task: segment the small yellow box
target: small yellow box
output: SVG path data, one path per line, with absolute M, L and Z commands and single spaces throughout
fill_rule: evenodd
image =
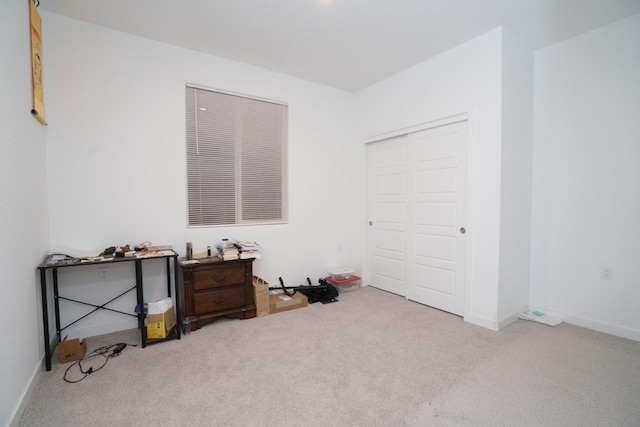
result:
M 166 338 L 172 329 L 176 324 L 175 312 L 173 306 L 165 312 L 161 314 L 147 314 L 147 337 L 150 339 L 157 339 Z

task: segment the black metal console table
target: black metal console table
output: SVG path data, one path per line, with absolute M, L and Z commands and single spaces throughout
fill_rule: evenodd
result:
M 179 312 L 176 313 L 177 323 L 170 335 L 163 339 L 148 339 L 145 324 L 143 281 L 142 261 L 162 259 L 166 259 L 167 281 L 167 291 L 168 297 L 172 297 L 171 286 L 171 264 L 173 264 L 174 271 L 175 309 L 179 310 L 180 304 L 179 300 L 178 269 L 177 261 L 178 255 L 174 250 L 166 250 L 155 253 L 148 253 L 140 256 L 114 257 L 105 257 L 101 259 L 45 262 L 39 265 L 42 299 L 42 312 L 46 370 L 51 371 L 51 363 L 52 353 L 57 343 L 61 341 L 61 333 L 65 329 L 100 309 L 111 311 L 126 315 L 137 317 L 139 327 L 141 331 L 141 342 L 143 349 L 148 344 L 164 341 L 170 339 L 180 339 L 181 316 Z M 133 261 L 135 265 L 135 286 L 118 295 L 101 305 L 97 305 L 60 296 L 58 290 L 58 269 L 82 266 L 100 265 Z M 59 303 L 60 299 L 66 300 L 94 307 L 92 311 L 84 315 L 63 327 L 60 324 L 60 310 Z M 136 290 L 137 302 L 140 309 L 138 313 L 129 313 L 109 308 L 105 306 L 134 289 Z M 47 296 L 47 269 L 52 271 L 56 332 L 55 340 L 51 341 L 49 330 L 49 320 Z

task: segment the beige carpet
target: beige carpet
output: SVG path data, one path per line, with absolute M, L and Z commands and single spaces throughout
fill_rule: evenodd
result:
M 20 426 L 130 426 L 134 425 L 187 426 L 640 426 L 640 343 L 565 324 L 553 328 L 521 319 L 498 333 L 465 323 L 457 317 L 369 287 L 341 295 L 339 303 L 309 307 L 250 320 L 220 319 L 181 339 L 142 348 L 128 346 L 119 357 L 110 359 L 106 366 L 75 385 L 62 380 L 67 365 L 58 365 L 56 353 L 52 371 L 43 373 L 22 417 Z M 137 329 L 88 339 L 88 350 L 117 342 L 139 343 Z

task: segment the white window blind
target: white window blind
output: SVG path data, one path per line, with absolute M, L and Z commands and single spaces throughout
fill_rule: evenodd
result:
M 287 222 L 287 106 L 280 103 L 186 85 L 186 128 L 188 212 L 189 226 L 206 226 Z

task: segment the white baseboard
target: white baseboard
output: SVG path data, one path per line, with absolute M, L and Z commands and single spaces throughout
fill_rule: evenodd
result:
M 22 393 L 19 401 L 9 419 L 8 427 L 17 427 L 27 405 L 39 380 L 43 370 L 44 364 L 44 354 L 40 359 L 39 363 L 36 365 L 29 381 Z
M 495 331 L 499 330 L 498 326 L 498 322 L 494 320 L 474 315 L 464 315 L 463 319 L 466 322 L 482 327 Z
M 525 306 L 520 309 L 503 319 L 498 322 L 498 329 L 500 330 L 517 320 L 521 314 L 527 311 L 528 308 L 529 307 Z

